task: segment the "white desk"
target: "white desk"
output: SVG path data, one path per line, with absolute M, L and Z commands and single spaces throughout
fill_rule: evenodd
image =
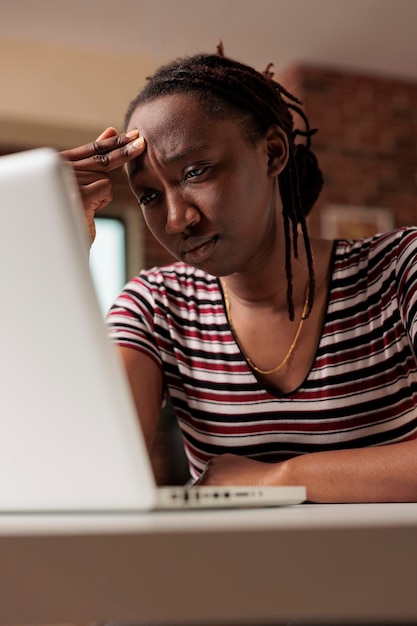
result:
M 0 516 L 0 624 L 85 623 L 95 621 L 129 621 L 138 624 L 176 624 L 182 626 L 203 624 L 270 625 L 292 620 L 328 623 L 417 623 L 417 504 L 375 505 L 307 505 L 283 509 L 88 516 Z

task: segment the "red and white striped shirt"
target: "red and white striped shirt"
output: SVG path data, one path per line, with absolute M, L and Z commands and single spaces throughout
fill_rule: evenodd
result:
M 267 388 L 257 378 L 235 341 L 226 316 L 222 292 L 217 278 L 182 263 L 144 271 L 128 284 L 109 313 L 110 336 L 117 344 L 142 350 L 162 366 L 166 386 L 181 429 L 192 476 L 197 477 L 211 457 L 228 452 L 270 462 L 309 452 L 385 444 L 417 437 L 417 228 L 399 230 L 358 241 L 335 241 L 333 253 L 333 268 L 322 334 L 311 369 L 299 388 L 285 395 Z

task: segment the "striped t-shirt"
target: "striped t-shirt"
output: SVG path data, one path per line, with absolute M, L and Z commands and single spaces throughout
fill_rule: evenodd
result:
M 301 385 L 291 393 L 283 395 L 265 386 L 250 367 L 235 341 L 226 316 L 223 297 L 218 278 L 182 263 L 144 271 L 129 283 L 109 313 L 110 337 L 119 344 L 143 351 L 162 366 L 167 390 L 181 429 L 192 476 L 197 477 L 211 457 L 228 452 L 270 462 L 309 452 L 383 444 L 417 438 L 417 228 L 399 230 L 358 241 L 337 240 L 334 244 L 332 260 L 333 268 L 321 338 L 310 371 Z

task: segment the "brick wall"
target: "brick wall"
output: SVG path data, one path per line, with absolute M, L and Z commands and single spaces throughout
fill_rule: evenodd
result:
M 279 77 L 280 82 L 303 102 L 312 127 L 318 128 L 319 132 L 313 139 L 313 147 L 325 176 L 325 188 L 310 218 L 310 233 L 316 235 L 320 234 L 320 215 L 323 208 L 329 204 L 384 208 L 392 211 L 394 226 L 417 225 L 417 83 L 376 76 L 341 72 L 316 67 L 300 66 L 288 70 Z

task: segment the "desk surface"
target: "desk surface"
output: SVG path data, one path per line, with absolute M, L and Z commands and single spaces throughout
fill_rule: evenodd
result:
M 363 505 L 303 505 L 278 509 L 82 515 L 0 515 L 0 624 L 43 624 L 78 622 L 115 621 L 149 625 L 154 624 L 233 624 L 246 625 L 279 624 L 292 620 L 328 623 L 417 623 L 417 504 L 367 504 Z

